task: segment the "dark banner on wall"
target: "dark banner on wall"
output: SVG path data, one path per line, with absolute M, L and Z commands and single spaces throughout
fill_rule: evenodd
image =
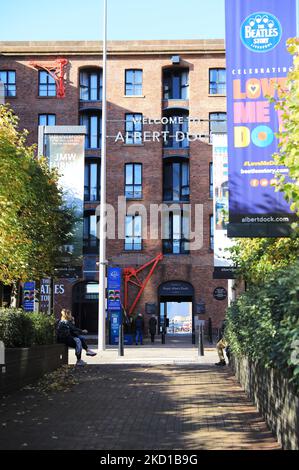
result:
M 274 104 L 269 102 L 268 97 L 280 98 L 277 85 L 284 86 L 286 82 L 286 77 L 292 65 L 292 59 L 286 48 L 286 39 L 296 36 L 296 0 L 279 1 L 275 0 L 226 0 L 226 36 L 227 82 L 228 140 L 229 164 L 229 218 L 228 235 L 245 237 L 274 236 L 285 236 L 289 234 L 290 223 L 295 217 L 281 193 L 275 191 L 273 184 L 276 174 L 288 176 L 287 168 L 275 165 L 272 156 L 278 149 L 278 141 L 275 135 L 281 123 L 281 116 L 274 108 Z
M 40 284 L 40 303 L 39 308 L 41 313 L 50 314 L 51 312 L 51 299 L 52 287 L 52 283 L 51 279 L 45 278 L 47 279 L 41 279 Z

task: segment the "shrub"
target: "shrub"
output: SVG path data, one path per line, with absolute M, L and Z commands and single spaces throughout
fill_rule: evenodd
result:
M 34 329 L 34 344 L 38 345 L 53 344 L 55 341 L 55 319 L 53 315 L 46 315 L 38 313 L 31 313 L 30 317 L 32 321 Z
M 226 331 L 225 335 L 230 344 L 232 352 L 237 356 L 246 356 L 257 361 L 267 367 L 273 367 L 277 368 L 292 381 L 295 387 L 299 389 L 299 289 L 298 281 L 299 275 L 299 261 L 292 265 L 274 272 L 264 282 L 260 287 L 253 286 L 236 300 L 228 310 L 227 317 Z
M 33 324 L 30 318 L 30 315 L 25 314 L 23 310 L 17 309 L 0 309 L 0 338 L 4 343 L 6 347 L 29 347 L 33 344 L 34 340 L 34 331 Z
M 20 309 L 7 308 L 5 309 L 0 309 L 0 340 L 4 342 L 5 346 L 9 348 L 20 347 L 29 347 L 34 345 L 53 344 L 55 341 L 55 321 L 54 317 L 35 313 L 27 313 Z

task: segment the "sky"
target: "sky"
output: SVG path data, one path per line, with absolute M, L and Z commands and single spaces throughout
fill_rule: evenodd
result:
M 163 39 L 199 39 L 224 38 L 224 6 L 225 0 L 108 0 L 108 39 L 112 40 Z M 102 8 L 103 0 L 51 0 L 47 1 L 33 0 L 0 0 L 1 5 L 0 12 L 0 41 L 85 40 L 100 40 L 102 35 Z

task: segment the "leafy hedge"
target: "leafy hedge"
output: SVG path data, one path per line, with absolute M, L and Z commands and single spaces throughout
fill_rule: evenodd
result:
M 246 356 L 257 361 L 267 367 L 274 367 L 280 370 L 289 379 L 299 391 L 299 261 L 292 265 L 274 272 L 264 282 L 260 287 L 253 286 L 239 297 L 228 310 L 225 335 L 235 356 Z
M 9 348 L 20 347 L 29 347 L 35 345 L 40 345 L 53 344 L 55 341 L 55 317 L 36 313 L 27 313 L 20 309 L 2 308 L 0 311 L 0 340 L 4 342 L 5 346 Z

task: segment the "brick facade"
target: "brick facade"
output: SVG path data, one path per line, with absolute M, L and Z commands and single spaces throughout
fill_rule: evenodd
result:
M 148 209 L 151 203 L 160 205 L 163 201 L 163 159 L 170 155 L 188 157 L 190 164 L 190 205 L 203 204 L 203 247 L 188 254 L 166 255 L 157 268 L 137 306 L 138 311 L 144 311 L 146 302 L 159 304 L 158 288 L 163 282 L 171 280 L 189 281 L 193 286 L 195 293 L 194 304 L 204 299 L 207 313 L 200 318 L 207 320 L 210 316 L 215 327 L 219 327 L 223 319 L 227 302 L 213 299 L 213 292 L 216 287 L 227 287 L 226 280 L 213 280 L 213 253 L 210 248 L 210 235 L 209 218 L 213 211 L 212 201 L 209 197 L 209 164 L 212 160 L 212 149 L 208 139 L 191 143 L 189 149 L 164 150 L 162 142 L 146 142 L 142 145 L 127 145 L 120 142 L 115 143 L 113 137 L 120 131 L 124 132 L 124 117 L 126 113 L 142 113 L 145 118 L 162 118 L 164 109 L 177 107 L 189 109 L 189 116 L 204 119 L 201 124 L 190 124 L 189 132 L 199 134 L 209 134 L 208 118 L 210 112 L 225 112 L 226 102 L 224 95 L 209 95 L 209 68 L 225 68 L 225 55 L 223 42 L 219 40 L 199 41 L 164 41 L 110 42 L 108 50 L 108 83 L 107 96 L 108 102 L 107 185 L 107 202 L 116 206 L 118 196 L 124 196 L 124 164 L 131 162 L 139 162 L 143 164 L 143 203 Z M 49 113 L 56 114 L 56 125 L 79 125 L 79 111 L 90 108 L 101 110 L 101 102 L 81 102 L 79 92 L 79 72 L 82 67 L 101 67 L 101 46 L 95 42 L 11 43 L 1 42 L 0 47 L 0 70 L 16 70 L 17 96 L 7 99 L 20 119 L 20 126 L 29 130 L 29 143 L 37 143 L 38 115 Z M 69 60 L 66 70 L 66 95 L 64 99 L 38 97 L 38 71 L 29 65 L 31 61 L 49 62 L 62 57 Z M 139 266 L 157 256 L 162 250 L 162 240 L 144 240 L 142 252 L 124 252 L 124 240 L 107 240 L 107 257 L 110 264 L 122 266 Z M 189 100 L 163 100 L 162 85 L 163 70 L 172 66 L 172 55 L 180 55 L 180 67 L 189 68 Z M 143 89 L 141 97 L 125 97 L 125 69 L 143 69 Z M 72 282 L 58 279 L 56 285 L 65 284 L 65 293 L 55 295 L 56 314 L 62 306 L 73 308 Z M 86 150 L 86 159 L 100 156 L 100 150 Z M 162 125 L 145 125 L 144 130 L 162 131 Z M 86 209 L 95 210 L 96 204 L 86 202 Z M 87 256 L 92 263 L 96 257 L 95 253 Z M 136 201 L 128 201 L 128 207 Z

